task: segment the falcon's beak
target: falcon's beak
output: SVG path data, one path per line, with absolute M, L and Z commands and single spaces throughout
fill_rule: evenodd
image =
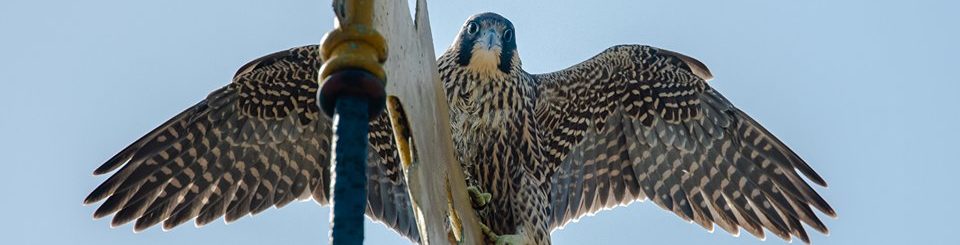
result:
M 484 31 L 481 35 L 477 40 L 477 45 L 481 45 L 481 47 L 487 50 L 500 49 L 502 46 L 500 34 L 498 34 L 495 30 L 491 28 Z
M 477 72 L 485 74 L 500 74 L 498 67 L 502 53 L 502 46 L 500 34 L 499 35 L 493 28 L 482 31 L 474 41 L 474 45 L 472 50 L 469 64 L 469 68 Z

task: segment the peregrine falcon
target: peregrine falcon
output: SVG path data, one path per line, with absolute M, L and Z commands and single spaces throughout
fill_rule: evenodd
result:
M 453 141 L 471 189 L 489 198 L 477 203 L 481 220 L 493 235 L 490 242 L 550 244 L 550 232 L 585 215 L 646 199 L 684 219 L 712 231 L 714 224 L 735 235 L 742 229 L 762 239 L 765 230 L 788 241 L 793 237 L 810 242 L 801 223 L 826 234 L 827 230 L 812 208 L 832 217 L 837 214 L 807 181 L 826 187 L 826 182 L 792 150 L 706 83 L 713 77 L 705 65 L 691 57 L 663 49 L 640 45 L 618 45 L 568 69 L 544 74 L 529 74 L 522 69 L 513 23 L 496 13 L 482 13 L 469 18 L 448 50 L 438 58 L 439 70 L 449 103 Z M 322 115 L 316 104 L 317 71 L 322 63 L 316 45 L 295 48 L 262 57 L 241 67 L 230 84 L 156 128 L 115 155 L 93 173 L 102 174 L 117 171 L 86 198 L 86 204 L 106 200 L 95 213 L 95 218 L 113 214 L 113 226 L 136 220 L 134 229 L 141 230 L 162 222 L 165 230 L 193 219 L 200 226 L 224 216 L 227 222 L 308 197 L 323 205 L 329 201 L 330 120 Z M 371 121 L 368 169 L 367 214 L 415 242 L 419 239 L 389 121 L 384 114 Z

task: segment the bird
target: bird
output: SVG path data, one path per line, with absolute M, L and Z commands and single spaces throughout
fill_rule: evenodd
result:
M 714 225 L 736 236 L 741 229 L 763 240 L 767 231 L 785 240 L 811 242 L 803 224 L 824 234 L 830 232 L 814 211 L 836 218 L 836 212 L 809 183 L 827 187 L 826 181 L 784 143 L 706 83 L 714 78 L 705 64 L 690 56 L 656 47 L 634 44 L 613 46 L 580 63 L 556 72 L 534 74 L 523 71 L 513 23 L 499 14 L 487 12 L 470 16 L 460 29 L 452 45 L 436 60 L 447 99 L 455 154 L 463 169 L 489 242 L 504 244 L 551 244 L 550 232 L 600 211 L 647 200 L 685 220 L 713 232 Z M 84 204 L 103 202 L 94 213 L 95 219 L 113 215 L 112 225 L 116 226 L 135 221 L 134 229 L 140 231 L 160 223 L 167 230 L 194 219 L 198 227 L 223 217 L 228 222 L 297 200 L 311 199 L 322 205 L 329 203 L 331 122 L 316 104 L 319 68 L 322 64 L 317 44 L 277 52 L 249 62 L 238 70 L 232 81 L 123 149 L 93 172 L 97 175 L 114 173 L 86 197 Z M 367 217 L 382 223 L 413 242 L 420 241 L 390 124 L 386 114 L 371 118 L 368 150 Z

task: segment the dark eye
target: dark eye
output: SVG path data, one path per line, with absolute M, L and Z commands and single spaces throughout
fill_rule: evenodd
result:
M 503 36 L 504 40 L 507 41 L 511 41 L 513 38 L 513 33 L 512 29 L 508 29 L 504 31 Z
M 467 28 L 467 34 L 468 34 L 472 35 L 477 33 L 479 30 L 479 26 L 474 22 L 469 22 Z

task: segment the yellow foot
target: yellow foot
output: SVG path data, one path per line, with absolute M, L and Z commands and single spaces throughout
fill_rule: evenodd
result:
M 511 234 L 509 235 L 501 235 L 495 240 L 495 244 L 498 245 L 522 245 L 527 244 L 524 242 L 524 238 L 520 235 L 516 234 Z
M 523 236 L 516 234 L 498 235 L 492 231 L 489 227 L 482 223 L 480 225 L 483 233 L 487 236 L 490 241 L 494 241 L 495 245 L 522 245 L 526 244 Z
M 482 192 L 478 187 L 474 186 L 470 186 L 466 188 L 470 196 L 472 201 L 475 208 L 481 208 L 485 206 L 491 202 L 492 196 L 490 193 Z

